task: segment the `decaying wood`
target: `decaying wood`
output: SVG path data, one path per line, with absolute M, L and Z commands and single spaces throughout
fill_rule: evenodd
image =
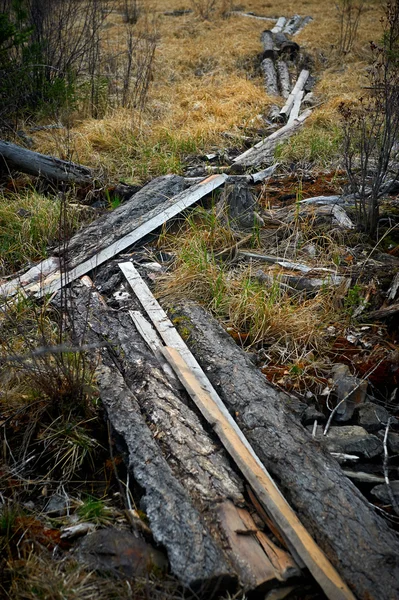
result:
M 93 184 L 95 177 L 94 172 L 89 168 L 72 162 L 41 154 L 24 148 L 12 143 L 0 140 L 0 165 L 7 170 L 17 170 L 30 175 L 41 177 L 54 182 L 64 182 L 73 183 L 79 185 L 88 185 Z
M 233 229 L 252 229 L 256 226 L 262 225 L 263 221 L 260 216 L 261 208 L 255 196 L 249 187 L 245 182 L 238 182 L 236 183 L 226 183 L 220 198 L 216 206 L 216 211 L 218 219 L 228 224 Z
M 60 260 L 56 257 L 51 257 L 44 260 L 37 264 L 21 275 L 0 285 L 0 297 L 6 297 L 13 296 L 27 286 L 42 281 L 52 274 L 59 271 L 60 265 Z
M 345 584 L 293 512 L 233 419 L 195 359 L 131 263 L 121 263 L 120 266 L 129 283 L 166 344 L 164 354 L 201 412 L 210 424 L 266 509 L 272 516 L 287 541 L 299 554 L 328 597 L 332 599 L 349 599 L 353 600 L 353 596 Z
M 202 308 L 191 304 L 184 304 L 178 312 L 190 331 L 188 341 L 209 378 L 217 387 L 218 391 L 226 405 L 236 416 L 238 423 L 261 460 L 278 481 L 281 490 L 289 501 L 296 509 L 301 520 L 345 579 L 359 600 L 367 600 L 371 597 L 386 600 L 399 596 L 399 543 L 385 522 L 375 514 L 365 498 L 349 480 L 344 477 L 338 463 L 310 435 L 297 421 L 290 411 L 290 396 L 273 388 L 234 342 Z
M 268 30 L 264 30 L 261 35 L 261 41 L 263 48 L 263 55 L 262 53 L 263 58 L 269 58 L 273 59 L 275 54 L 275 47 L 273 35 L 272 31 Z
M 287 63 L 283 60 L 277 60 L 276 63 L 281 92 L 281 96 L 286 99 L 288 98 L 290 91 L 290 76 L 288 67 Z
M 383 320 L 395 316 L 399 311 L 399 303 L 398 303 L 367 313 L 361 320 L 367 320 L 369 319 L 374 320 Z
M 288 118 L 294 104 L 296 98 L 302 91 L 308 79 L 309 75 L 309 71 L 304 69 L 303 69 L 300 74 L 294 86 L 294 87 L 289 95 L 287 100 L 280 112 L 281 116 L 286 119 Z
M 292 35 L 299 27 L 303 20 L 301 16 L 299 15 L 295 15 L 289 19 L 286 23 L 282 31 L 288 35 Z
M 304 94 L 303 90 L 302 89 L 295 97 L 294 102 L 289 116 L 288 123 L 289 124 L 293 122 L 298 118 L 301 104 Z
M 261 63 L 261 67 L 264 77 L 265 86 L 267 94 L 273 96 L 279 96 L 279 90 L 278 86 L 277 75 L 274 64 L 273 60 L 270 58 L 264 58 Z
M 182 582 L 209 597 L 215 586 L 228 587 L 237 577 L 245 589 L 254 590 L 271 586 L 283 578 L 284 569 L 272 565 L 260 541 L 251 532 L 246 524 L 250 518 L 244 506 L 243 483 L 232 470 L 225 454 L 204 429 L 200 420 L 162 370 L 162 364 L 148 351 L 147 346 L 154 347 L 153 333 L 148 334 L 148 324 L 138 311 L 112 311 L 98 302 L 88 302 L 87 293 L 74 286 L 73 292 L 78 299 L 73 303 L 75 331 L 84 330 L 88 310 L 88 339 L 98 346 L 103 346 L 97 376 L 100 395 L 112 425 L 127 449 L 130 467 L 135 478 L 144 490 L 143 504 L 155 539 L 166 548 L 172 569 Z M 139 313 L 142 332 L 138 332 L 131 319 L 136 323 Z M 236 544 L 237 536 L 246 536 L 250 537 L 242 544 Z M 241 534 L 233 532 L 239 518 Z
M 141 239 L 196 202 L 226 182 L 227 175 L 221 174 L 210 176 L 197 184 L 171 198 L 166 200 L 128 225 L 129 233 L 119 238 L 119 232 L 116 240 L 108 246 L 98 252 L 91 257 L 65 273 L 55 273 L 51 275 L 51 279 L 46 278 L 41 283 L 26 287 L 27 292 L 35 294 L 39 297 L 56 292 L 62 287 L 101 265 Z
M 280 17 L 277 21 L 275 26 L 271 29 L 272 33 L 277 33 L 282 32 L 283 29 L 287 20 L 286 17 Z
M 312 111 L 308 109 L 301 114 L 293 123 L 287 124 L 263 140 L 234 159 L 235 164 L 246 166 L 259 166 L 269 161 L 273 161 L 274 151 L 277 144 L 291 136 L 301 127 L 304 122 L 310 115 Z
M 298 28 L 294 31 L 292 35 L 295 36 L 299 34 L 304 28 L 307 24 L 311 22 L 314 19 L 310 16 L 305 16 L 307 17 L 304 17 Z

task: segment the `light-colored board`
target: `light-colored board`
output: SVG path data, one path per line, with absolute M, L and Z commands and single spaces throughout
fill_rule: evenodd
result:
M 304 92 L 302 89 L 300 92 L 298 92 L 294 99 L 294 102 L 289 116 L 288 123 L 289 125 L 293 122 L 298 118 L 301 104 L 302 100 L 303 100 Z
M 61 276 L 58 272 L 55 280 L 51 281 L 45 280 L 40 284 L 26 288 L 30 293 L 34 293 L 39 297 L 56 292 L 57 290 L 89 272 L 115 256 L 144 237 L 187 208 L 214 190 L 223 185 L 228 176 L 224 174 L 210 176 L 201 182 L 178 194 L 173 198 L 174 202 L 166 209 L 149 220 L 143 223 L 128 234 L 124 236 L 88 260 L 83 262 L 75 268 Z
M 166 345 L 163 351 L 165 357 L 203 415 L 213 428 L 221 441 L 256 494 L 260 502 L 279 528 L 290 549 L 294 548 L 330 600 L 355 600 L 353 595 L 335 569 L 304 527 L 279 490 L 273 480 L 219 397 L 200 366 L 151 292 L 131 262 L 118 264 L 129 284 L 153 323 Z
M 272 33 L 277 33 L 282 32 L 287 20 L 286 17 L 279 17 L 279 18 L 276 23 L 276 24 L 271 30 Z

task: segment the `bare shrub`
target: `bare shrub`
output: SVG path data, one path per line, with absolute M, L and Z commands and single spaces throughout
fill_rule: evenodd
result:
M 385 4 L 384 33 L 380 45 L 371 44 L 374 60 L 368 74 L 369 85 L 365 95 L 356 106 L 341 105 L 344 129 L 344 157 L 350 191 L 355 195 L 358 220 L 360 226 L 373 237 L 377 232 L 379 213 L 379 199 L 383 193 L 388 192 L 399 173 L 399 168 L 397 162 L 399 151 L 398 145 L 399 125 L 399 0 Z
M 364 0 L 360 0 L 356 3 L 352 0 L 341 0 L 336 4 L 337 12 L 337 16 L 339 27 L 338 52 L 342 55 L 347 54 L 351 51 L 357 35 L 360 19 L 365 7 L 365 3 Z

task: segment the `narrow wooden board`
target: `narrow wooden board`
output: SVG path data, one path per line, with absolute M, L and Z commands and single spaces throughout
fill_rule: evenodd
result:
M 28 286 L 25 291 L 36 294 L 40 298 L 47 294 L 51 294 L 94 269 L 132 245 L 199 200 L 203 197 L 222 185 L 223 185 L 228 176 L 224 174 L 210 176 L 199 183 L 178 194 L 173 198 L 174 202 L 166 209 L 151 219 L 145 222 L 88 260 L 82 263 L 70 271 L 64 274 L 57 273 L 55 280 L 53 273 L 52 280 L 45 279 L 42 283 L 32 286 Z
M 330 600 L 354 600 L 354 596 L 290 507 L 216 392 L 198 363 L 149 289 L 131 262 L 118 264 L 134 292 L 167 346 L 163 349 L 163 353 L 201 412 L 214 429 L 225 447 L 256 494 L 260 502 L 279 528 L 290 549 L 294 548 Z

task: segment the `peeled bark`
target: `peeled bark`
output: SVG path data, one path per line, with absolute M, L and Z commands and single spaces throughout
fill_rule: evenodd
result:
M 295 418 L 290 408 L 290 396 L 272 387 L 245 354 L 212 318 L 201 307 L 186 303 L 178 310 L 190 332 L 188 343 L 225 404 L 236 417 L 238 423 L 259 457 L 278 482 L 280 489 L 303 523 L 355 594 L 359 600 L 374 598 L 381 600 L 390 600 L 399 596 L 399 542 L 386 523 L 378 516 L 355 486 L 344 475 L 339 465 L 318 442 L 314 440 Z

